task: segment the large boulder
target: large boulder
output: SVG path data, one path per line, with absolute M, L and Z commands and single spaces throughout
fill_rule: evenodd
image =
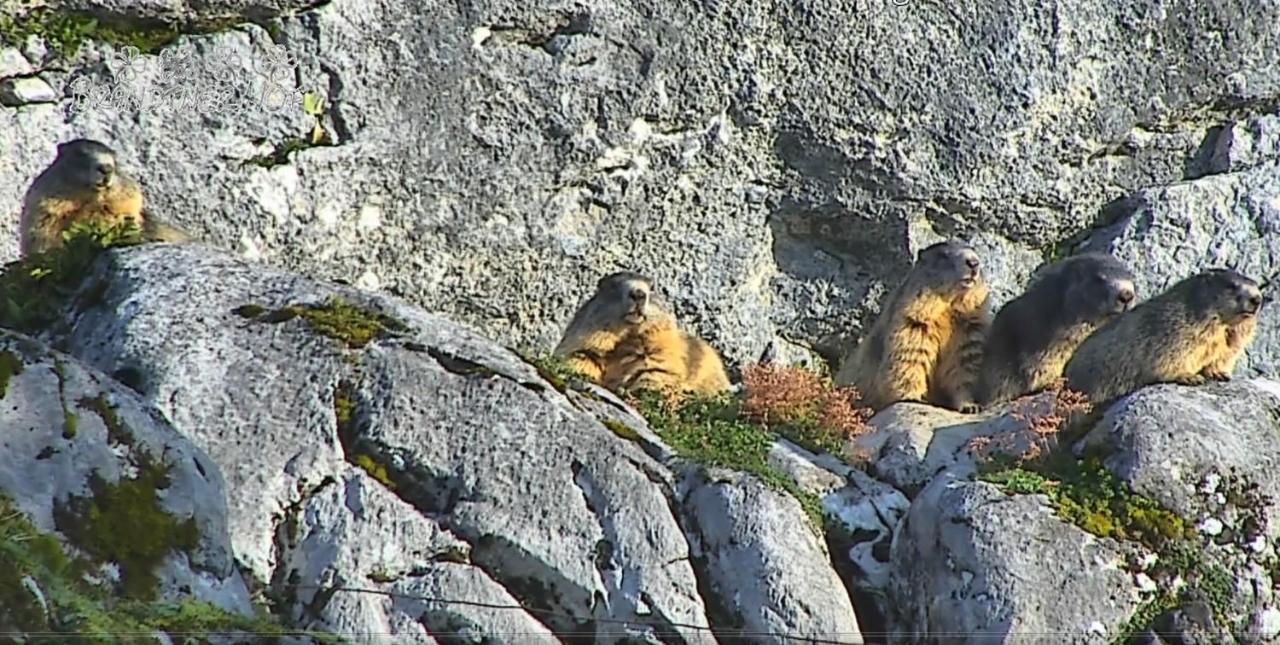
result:
M 292 0 L 234 0 L 201 4 L 145 0 L 50 0 L 47 5 L 96 7 L 102 14 L 152 16 L 180 25 L 204 17 L 249 16 L 269 26 L 240 25 L 163 46 L 187 59 L 158 73 L 151 54 L 135 65 L 104 59 L 119 49 L 95 41 L 67 61 L 53 60 L 49 48 L 22 38 L 22 54 L 60 99 L 0 111 L 0 212 L 15 212 L 24 187 L 52 157 L 54 142 L 82 134 L 109 140 L 144 183 L 151 207 L 229 251 L 399 294 L 427 308 L 455 314 L 487 335 L 548 347 L 601 273 L 625 267 L 654 274 L 682 317 L 739 364 L 779 337 L 834 355 L 842 336 L 854 335 L 918 248 L 945 234 L 972 238 L 995 255 L 989 263 L 1001 284 L 1016 285 L 1048 246 L 1090 225 L 1102 205 L 1139 187 L 1176 182 L 1227 118 L 1265 114 L 1277 92 L 1280 7 L 1256 0 L 1217 0 L 1174 11 L 1159 5 L 983 1 L 964 8 L 905 1 L 756 4 L 734 8 L 673 2 L 408 3 L 398 0 L 311 3 L 295 14 Z M 183 103 L 168 93 L 146 105 L 77 102 L 70 94 L 118 88 L 123 101 L 147 94 L 157 74 L 169 75 L 162 92 L 194 88 L 202 101 Z M 280 83 L 324 99 L 262 105 L 264 87 Z M 296 69 L 282 75 L 264 71 L 273 41 L 297 57 Z M 11 219 L 0 230 L 13 240 Z
M 827 548 L 817 534 L 794 541 L 809 519 L 786 494 L 755 495 L 777 506 L 775 521 L 761 525 L 751 518 L 760 507 L 735 498 L 716 505 L 694 484 L 702 470 L 673 456 L 639 416 L 610 394 L 594 388 L 569 390 L 512 351 L 443 316 L 426 313 L 401 301 L 248 263 L 198 245 L 147 245 L 105 252 L 83 284 L 96 298 L 69 315 L 69 330 L 50 339 L 132 386 L 223 467 L 227 480 L 233 541 L 241 561 L 296 625 L 339 632 L 392 632 L 406 638 L 468 634 L 508 643 L 514 633 L 584 633 L 608 643 L 630 634 L 701 643 L 712 631 L 735 626 L 737 618 L 720 619 L 712 608 L 731 606 L 756 629 L 839 634 L 860 641 L 855 613 Z M 750 534 L 759 577 L 739 570 L 744 557 L 724 543 Z M 474 601 L 511 609 L 494 611 L 438 606 L 417 598 Z M 807 565 L 800 578 L 789 569 L 796 561 Z M 845 507 L 865 502 L 848 491 Z M 697 552 L 722 553 L 704 562 Z
M 1229 621 L 1216 627 L 1233 634 L 1263 634 L 1272 639 L 1280 637 L 1280 601 L 1276 543 L 1280 540 L 1280 397 L 1280 382 L 1264 378 L 1200 387 L 1161 385 L 1144 389 L 1116 403 L 1077 449 L 1107 454 L 1103 463 L 1134 491 L 1158 501 L 1175 512 L 1205 538 L 1198 574 L 1204 587 L 1197 591 L 1207 596 L 1218 620 Z M 1210 633 L 1220 643 L 1229 636 Z
M 141 601 L 199 599 L 231 613 L 252 615 L 249 593 L 237 567 L 229 538 L 225 486 L 219 466 L 204 451 L 180 434 L 138 395 L 101 372 L 25 336 L 0 329 L 0 498 L 28 517 L 35 529 L 58 536 L 66 552 L 92 565 L 85 573 L 120 595 Z M 36 596 L 68 594 L 68 588 L 39 587 L 44 581 L 32 578 L 30 587 Z M 17 592 L 5 571 L 6 598 Z
M 898 643 L 930 643 L 944 634 L 964 638 L 963 642 L 1012 643 L 1031 635 L 1053 635 L 1062 642 L 1105 642 L 1105 635 L 1119 633 L 1142 601 L 1134 576 L 1125 570 L 1128 562 L 1125 551 L 1114 540 L 1098 538 L 1056 516 L 1042 495 L 1010 495 L 988 483 L 968 481 L 947 473 L 933 480 L 914 502 L 901 526 L 892 551 L 896 572 L 893 587 L 899 624 L 891 641 Z

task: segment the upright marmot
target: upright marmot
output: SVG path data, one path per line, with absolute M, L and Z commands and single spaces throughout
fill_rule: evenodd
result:
M 1065 365 L 1081 342 L 1097 328 L 1115 316 L 1132 308 L 1136 298 L 1133 274 L 1126 265 L 1110 255 L 1098 253 L 1084 253 L 1064 259 L 1045 268 L 1034 277 L 1025 292 L 1002 307 L 993 322 L 985 349 L 976 399 L 983 406 L 1007 401 L 1042 390 L 1061 377 Z
M 680 330 L 673 315 L 654 299 L 652 280 L 637 273 L 624 271 L 607 275 L 598 281 L 595 293 L 575 313 L 553 353 L 589 378 L 611 389 L 649 389 L 672 395 L 681 393 L 712 394 L 728 389 L 730 385 L 722 360 L 716 351 L 704 340 Z
M 891 293 L 868 333 L 841 365 L 836 377 L 837 385 L 853 385 L 860 392 L 864 404 L 877 411 L 897 401 L 922 402 L 968 413 L 978 410 L 972 394 L 980 364 L 983 345 L 992 318 L 988 287 L 981 274 L 979 256 L 970 246 L 956 241 L 936 243 L 920 251 L 916 262 L 901 285 Z
M 1087 395 L 1096 406 L 1150 385 L 1158 383 L 1202 384 L 1208 379 L 1228 381 L 1235 365 L 1254 335 L 1262 297 L 1256 282 L 1234 271 L 1214 268 L 1186 278 L 1158 295 L 1134 307 L 1098 329 L 1081 344 L 1065 367 L 1067 386 Z
M 143 239 L 149 241 L 188 241 L 189 235 L 144 213 L 142 189 L 133 178 L 118 167 L 114 150 L 99 141 L 87 139 L 77 139 L 58 144 L 56 158 L 33 182 L 25 194 L 19 225 L 19 255 L 26 256 L 59 247 L 63 244 L 62 235 L 75 222 L 91 222 L 112 226 L 130 222 L 141 230 Z

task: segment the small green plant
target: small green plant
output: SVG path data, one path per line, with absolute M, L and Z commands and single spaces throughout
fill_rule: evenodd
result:
M 302 99 L 304 112 L 313 117 L 315 121 L 309 138 L 312 145 L 318 144 L 322 142 L 326 134 L 321 121 L 326 109 L 324 97 L 315 91 L 304 92 Z
M 100 253 L 107 248 L 136 244 L 142 242 L 141 231 L 131 223 L 109 226 L 93 223 L 77 222 L 64 231 L 62 245 L 8 264 L 0 275 L 0 326 L 26 333 L 38 333 L 61 318 L 65 304 L 74 293 Z
M 537 370 L 538 374 L 558 391 L 564 393 L 572 386 L 588 381 L 587 377 L 575 369 L 564 359 L 552 355 L 532 352 L 526 352 L 515 350 L 518 355 Z
M 640 411 L 654 429 L 680 456 L 707 466 L 727 468 L 752 474 L 773 488 L 790 494 L 799 502 L 811 521 L 811 528 L 820 533 L 824 525 L 822 508 L 818 497 L 800 488 L 791 478 L 768 463 L 768 454 L 776 436 L 766 428 L 745 418 L 741 410 L 741 402 L 730 393 L 709 397 L 688 397 L 676 403 L 659 393 L 643 391 L 628 395 L 629 402 Z
M 11 379 L 22 374 L 24 368 L 24 364 L 20 356 L 8 350 L 0 351 L 0 401 L 4 398 L 7 393 L 9 383 Z

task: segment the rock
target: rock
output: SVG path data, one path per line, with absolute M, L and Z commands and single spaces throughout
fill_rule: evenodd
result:
M 868 474 L 913 496 L 944 470 L 951 469 L 958 473 L 973 474 L 977 469 L 973 451 L 985 442 L 999 438 L 1006 453 L 1022 454 L 1032 445 L 1034 437 L 1029 431 L 1027 421 L 1015 415 L 1028 416 L 1048 411 L 1053 403 L 1053 394 L 1045 392 L 994 407 L 976 415 L 968 415 L 926 404 L 903 402 L 884 408 L 868 421 L 874 431 L 851 440 L 847 451 L 868 457 Z
M 281 270 L 262 268 L 195 245 L 149 245 L 109 252 L 85 283 L 102 295 L 97 305 L 78 313 L 64 345 L 133 385 L 224 466 L 228 479 L 233 535 L 241 561 L 277 594 L 294 595 L 292 612 L 307 606 L 297 589 L 365 577 L 372 558 L 354 544 L 334 553 L 325 534 L 374 541 L 403 554 L 388 566 L 405 566 L 435 545 L 464 541 L 476 573 L 454 570 L 417 581 L 459 595 L 473 589 L 539 609 L 535 617 L 551 631 L 613 630 L 613 621 L 697 641 L 709 625 L 684 530 L 673 472 L 574 404 L 515 354 L 445 318 L 422 312 L 399 301 L 305 279 Z M 418 604 L 339 612 L 369 600 L 350 600 L 314 618 L 337 627 L 361 625 L 416 632 L 402 614 Z M 339 295 L 357 309 L 329 309 L 329 335 L 313 330 L 307 316 L 280 315 L 288 304 L 325 302 Z M 520 617 L 491 620 L 445 612 L 438 619 L 462 632 L 496 636 Z M 361 346 L 339 330 L 363 324 L 365 311 L 393 317 L 386 333 Z M 405 503 L 395 504 L 369 492 L 367 479 L 351 477 L 352 465 L 362 467 Z M 315 538 L 286 549 L 279 540 L 298 521 Z M 357 510 L 363 504 L 400 511 L 367 513 Z M 811 566 L 835 576 L 828 560 Z M 421 518 L 399 519 L 411 507 Z M 340 492 L 345 498 L 311 501 Z
M 485 636 L 497 642 L 524 642 L 531 637 L 550 642 L 553 635 L 534 617 L 518 609 L 520 603 L 480 569 L 468 562 L 469 547 L 358 469 L 352 468 L 338 480 L 328 480 L 291 514 L 288 523 L 293 534 L 284 539 L 281 570 L 284 578 L 316 582 L 314 586 L 299 590 L 290 607 L 292 623 L 303 629 L 323 629 L 342 634 L 376 634 L 421 642 L 451 634 Z M 480 605 L 438 602 L 451 597 Z
M 891 643 L 932 643 L 937 634 L 964 634 L 973 642 L 1013 643 L 1030 634 L 1052 634 L 1066 642 L 1103 642 L 1102 636 L 1118 633 L 1142 602 L 1126 566 L 1125 552 L 1115 541 L 1096 537 L 1058 518 L 1039 495 L 1008 495 L 991 484 L 963 480 L 948 472 L 934 479 L 915 500 L 893 544 L 894 575 L 891 600 L 899 612 Z
M 733 634 L 787 634 L 794 638 L 818 638 L 828 642 L 857 643 L 863 642 L 852 604 L 839 578 L 830 567 L 826 548 L 796 499 L 773 490 L 754 477 L 717 469 L 687 479 L 686 510 L 695 551 L 693 557 L 703 560 L 709 583 L 722 603 L 718 608 L 727 624 L 719 630 L 724 639 Z
M 1216 267 L 1232 268 L 1264 284 L 1270 296 L 1275 285 L 1268 285 L 1280 271 L 1275 258 L 1280 257 L 1280 208 L 1280 163 L 1271 163 L 1243 171 L 1214 175 L 1183 183 L 1141 191 L 1116 208 L 1121 217 L 1114 225 L 1099 231 L 1083 244 L 1083 249 L 1110 252 L 1134 269 L 1139 298 L 1146 299 L 1199 270 Z M 1235 375 L 1280 375 L 1280 321 L 1270 304 L 1263 304 L 1256 337 L 1237 366 Z
M 78 0 L 56 3 L 113 16 L 160 17 L 186 28 L 229 14 L 280 20 L 276 37 L 299 61 L 289 89 L 323 96 L 326 110 L 318 119 L 306 113 L 297 93 L 280 113 L 225 107 L 229 100 L 163 112 L 142 104 L 75 112 L 68 121 L 0 114 L 0 131 L 38 151 L 74 134 L 101 135 L 137 168 L 153 208 L 216 245 L 321 277 L 349 277 L 475 325 L 485 336 L 511 339 L 514 346 L 549 348 L 601 273 L 625 267 L 653 274 L 685 321 L 739 366 L 779 339 L 831 355 L 846 335 L 864 325 L 928 234 L 987 239 L 1009 255 L 988 260 L 1017 276 L 1039 252 L 1091 225 L 1101 206 L 1140 187 L 1178 182 L 1212 130 L 1271 110 L 1280 81 L 1271 53 L 1280 48 L 1275 4 L 1214 0 L 1184 11 L 1092 1 L 1068 6 L 1038 0 L 1019 7 L 987 0 L 966 8 L 907 2 L 763 5 L 728 13 L 699 5 L 598 3 L 573 7 L 502 0 L 479 6 L 431 5 L 431 24 L 414 19 L 401 0 L 315 3 L 278 0 L 192 3 L 169 0 Z M 192 52 L 191 69 L 216 68 L 191 85 L 206 96 L 260 95 L 268 33 L 254 25 L 184 37 L 164 48 Z M 61 92 L 82 73 L 105 89 L 122 81 L 109 46 L 93 44 L 48 81 Z M 26 153 L 0 168 L 0 211 L 11 213 L 44 157 Z M 319 145 L 305 143 L 318 122 L 325 134 Z M 64 97 L 48 114 L 59 114 L 77 99 Z M 13 239 L 13 223 L 2 223 L 0 235 Z M 0 261 L 17 255 L 12 241 Z
M 201 599 L 230 612 L 252 615 L 248 591 L 236 567 L 228 533 L 226 490 L 219 467 L 137 396 L 102 373 L 25 336 L 0 329 L 0 491 L 42 531 L 55 533 L 98 568 L 90 574 L 118 583 L 124 592 L 143 599 L 151 595 L 174 601 Z
M 1205 591 L 1222 603 L 1217 609 L 1226 613 L 1230 624 L 1220 626 L 1238 633 L 1262 621 L 1267 612 L 1280 608 L 1280 599 L 1275 592 L 1275 572 L 1265 564 L 1274 561 L 1280 530 L 1280 479 L 1275 470 L 1280 461 L 1280 381 L 1253 379 L 1195 387 L 1172 385 L 1151 386 L 1118 401 L 1077 447 L 1077 452 L 1093 451 L 1104 456 L 1104 465 L 1137 493 L 1154 498 L 1199 530 L 1206 544 L 1200 547 L 1208 570 L 1217 574 L 1206 578 L 1204 584 L 1217 585 Z
M 0 46 L 0 79 L 7 79 L 13 77 L 30 75 L 35 71 L 29 62 L 17 48 L 11 47 Z
M 1280 115 L 1273 114 L 1232 121 L 1226 124 L 1212 141 L 1203 169 L 1190 175 L 1190 180 L 1204 175 L 1242 171 L 1262 165 L 1280 161 Z
M 0 81 L 0 106 L 13 107 L 35 103 L 46 103 L 54 101 L 58 98 L 54 90 L 42 79 L 33 76 L 7 79 Z

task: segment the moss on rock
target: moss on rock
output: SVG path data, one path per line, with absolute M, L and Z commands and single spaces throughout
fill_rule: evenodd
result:
M 693 397 L 674 407 L 656 393 L 642 391 L 638 396 L 639 409 L 650 425 L 680 456 L 707 466 L 721 467 L 752 474 L 776 490 L 788 493 L 798 501 L 811 521 L 810 527 L 820 535 L 824 527 L 824 514 L 818 497 L 804 490 L 787 475 L 768 463 L 768 454 L 777 436 L 760 425 L 743 419 L 736 396 L 728 393 L 712 397 Z
M 40 530 L 0 491 L 0 624 L 43 638 L 59 633 L 69 640 L 96 642 L 114 635 L 165 632 L 177 642 L 209 642 L 208 636 L 238 632 L 268 639 L 294 633 L 262 614 L 252 617 L 233 614 L 206 602 L 188 599 L 178 602 L 149 601 L 116 597 L 109 588 L 93 582 L 84 574 L 93 570 L 92 564 L 78 556 L 69 555 L 57 537 Z M 323 640 L 336 640 L 321 634 L 312 634 Z
M 7 393 L 9 383 L 13 378 L 22 374 L 24 368 L 24 364 L 20 356 L 10 351 L 0 351 L 0 401 L 4 398 Z
M 26 333 L 39 333 L 62 318 L 64 308 L 89 271 L 93 262 L 104 249 L 135 244 L 142 241 L 140 229 L 130 224 L 109 226 L 87 223 L 76 223 L 63 234 L 63 246 L 29 256 L 6 266 L 0 276 L 0 326 Z
M 300 317 L 307 321 L 312 330 L 319 334 L 342 342 L 345 347 L 359 350 L 375 339 L 391 337 L 407 331 L 408 325 L 393 317 L 353 305 L 338 297 L 333 297 L 320 304 L 292 304 L 272 310 L 255 303 L 249 303 L 236 308 L 233 313 L 259 322 L 272 324 L 284 322 Z

